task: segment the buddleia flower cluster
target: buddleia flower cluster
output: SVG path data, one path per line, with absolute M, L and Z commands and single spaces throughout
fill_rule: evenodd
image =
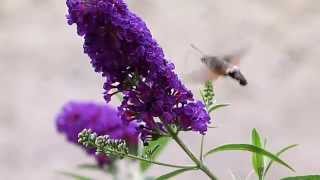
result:
M 137 125 L 133 123 L 128 123 L 122 120 L 118 115 L 118 111 L 114 108 L 110 106 L 106 105 L 101 105 L 89 102 L 70 102 L 65 104 L 56 119 L 56 125 L 59 132 L 65 134 L 66 138 L 71 142 L 75 144 L 80 145 L 78 142 L 78 134 L 84 130 L 82 129 L 89 129 L 93 130 L 96 134 L 96 136 L 104 136 L 106 135 L 110 138 L 118 140 L 125 141 L 129 146 L 133 148 L 137 147 L 138 142 L 138 138 Z M 102 154 L 95 154 L 96 150 L 94 149 L 86 148 L 87 152 L 92 155 L 95 155 L 98 165 L 103 166 L 112 163 L 111 158 Z
M 210 122 L 210 118 L 203 103 L 194 100 L 192 93 L 182 84 L 178 77 L 174 72 L 174 65 L 166 59 L 164 53 L 152 36 L 144 21 L 129 10 L 123 0 L 67 0 L 68 12 L 67 18 L 69 24 L 76 24 L 78 34 L 84 37 L 84 51 L 90 58 L 95 71 L 101 73 L 105 79 L 104 88 L 104 98 L 108 103 L 112 96 L 118 93 L 122 94 L 124 98 L 119 108 L 120 114 L 123 119 L 127 121 L 134 121 L 140 123 L 139 131 L 144 142 L 161 136 L 167 133 L 164 127 L 166 125 L 175 126 L 178 130 L 187 131 L 197 131 L 204 135 Z

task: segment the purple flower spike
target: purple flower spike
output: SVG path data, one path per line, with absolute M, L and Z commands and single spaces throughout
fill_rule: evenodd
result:
M 138 138 L 137 125 L 133 123 L 124 122 L 118 115 L 118 111 L 110 106 L 104 105 L 98 105 L 93 103 L 77 102 L 69 102 L 64 106 L 62 110 L 58 115 L 56 119 L 56 125 L 59 132 L 65 134 L 67 139 L 74 144 L 78 144 L 78 134 L 84 129 L 90 129 L 99 135 L 107 135 L 115 139 L 122 139 L 126 140 L 128 144 L 133 146 L 137 146 L 138 142 Z M 111 163 L 110 159 L 104 155 L 95 155 L 97 162 L 100 166 Z M 86 151 L 90 154 L 94 154 L 95 150 L 91 149 Z
M 96 72 L 102 73 L 106 80 L 104 84 L 104 96 L 106 101 L 109 102 L 112 95 L 119 92 L 123 94 L 124 98 L 119 110 L 122 118 L 131 121 L 137 121 L 142 123 L 144 128 L 139 128 L 142 135 L 142 140 L 159 136 L 163 125 L 176 125 L 179 130 L 190 130 L 197 131 L 203 134 L 206 132 L 210 119 L 202 103 L 194 101 L 192 93 L 184 86 L 174 72 L 174 65 L 166 60 L 163 51 L 152 37 L 151 33 L 144 22 L 133 13 L 129 11 L 126 4 L 121 0 L 67 0 L 68 12 L 67 18 L 69 24 L 76 24 L 79 36 L 84 36 L 84 52 L 91 58 L 91 62 Z

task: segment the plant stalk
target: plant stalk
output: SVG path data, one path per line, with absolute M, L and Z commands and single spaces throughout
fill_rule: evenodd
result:
M 129 158 L 138 160 L 143 161 L 150 163 L 159 165 L 164 166 L 176 168 L 182 168 L 180 169 L 189 168 L 197 168 L 194 166 L 188 166 L 176 165 L 165 163 L 154 161 L 146 159 L 136 156 L 128 154 L 129 155 L 125 155 Z
M 135 159 L 138 160 L 143 161 L 154 164 L 168 167 L 177 168 L 185 169 L 186 168 L 198 168 L 195 166 L 188 166 L 176 165 L 165 163 L 154 161 L 147 159 L 137 156 L 130 154 L 125 154 L 121 152 L 116 151 L 114 150 L 106 149 L 105 152 L 110 152 L 120 155 L 124 155 L 123 156 L 131 159 Z M 106 154 L 108 153 L 104 153 Z
M 204 138 L 205 138 L 203 134 L 201 137 L 200 153 L 199 158 L 202 163 L 203 161 L 203 150 L 204 142 Z
M 211 171 L 198 159 L 195 156 L 182 141 L 173 130 L 171 127 L 167 126 L 166 127 L 168 131 L 171 136 L 175 141 L 184 151 L 189 157 L 197 166 L 200 170 L 204 172 L 211 180 L 217 180 L 217 177 L 211 173 Z

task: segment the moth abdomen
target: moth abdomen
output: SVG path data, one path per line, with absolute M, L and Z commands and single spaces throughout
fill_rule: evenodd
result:
M 246 79 L 242 73 L 241 74 L 240 70 L 237 69 L 233 71 L 228 73 L 229 76 L 234 79 L 238 81 L 240 85 L 245 86 L 249 83 L 247 81 Z

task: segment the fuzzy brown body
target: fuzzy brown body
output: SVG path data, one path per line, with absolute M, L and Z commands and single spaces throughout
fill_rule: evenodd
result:
M 221 57 L 213 56 L 203 56 L 201 59 L 201 60 L 209 69 L 213 74 L 211 74 L 211 78 L 214 79 L 218 78 L 220 76 L 229 76 L 234 79 L 236 80 L 243 86 L 247 85 L 247 81 L 243 74 L 241 73 L 239 68 L 238 65 L 240 63 L 240 59 L 235 56 L 225 56 Z
M 228 76 L 238 81 L 240 85 L 244 86 L 247 85 L 247 81 L 243 74 L 241 73 L 239 68 L 240 60 L 247 48 L 243 49 L 243 48 L 236 52 L 230 55 L 222 56 L 215 56 L 207 55 L 204 53 L 198 48 L 195 45 L 191 44 L 191 47 L 197 51 L 202 55 L 201 60 L 201 61 L 205 66 L 206 69 L 199 68 L 199 69 L 194 71 L 188 75 L 186 77 L 193 82 L 202 82 L 206 81 L 211 80 L 213 81 L 217 79 L 221 76 Z
M 213 71 L 219 75 L 227 75 L 227 71 L 230 67 L 229 63 L 228 63 L 222 59 L 217 58 L 219 57 L 211 56 L 205 56 L 201 58 L 201 60 L 209 69 Z

